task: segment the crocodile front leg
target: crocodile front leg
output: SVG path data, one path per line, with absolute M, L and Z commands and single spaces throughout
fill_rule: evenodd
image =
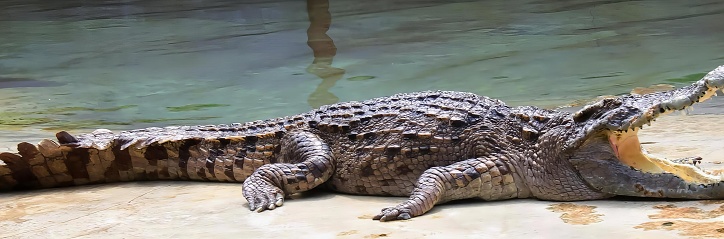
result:
M 317 135 L 307 132 L 293 132 L 288 134 L 281 139 L 281 152 L 280 159 L 282 163 L 267 164 L 260 167 L 249 177 L 243 182 L 243 193 L 249 204 L 250 210 L 257 211 L 271 210 L 282 205 L 285 196 L 295 193 L 309 190 L 327 181 L 334 171 L 333 157 L 330 148 Z
M 432 209 L 434 205 L 454 200 L 470 198 L 481 198 L 485 200 L 499 200 L 519 197 L 519 190 L 529 190 L 516 187 L 512 169 L 504 160 L 483 158 L 475 158 L 440 167 L 433 167 L 425 171 L 417 181 L 416 186 L 408 200 L 396 206 L 383 209 L 381 213 L 372 219 L 383 221 L 402 220 L 421 215 Z

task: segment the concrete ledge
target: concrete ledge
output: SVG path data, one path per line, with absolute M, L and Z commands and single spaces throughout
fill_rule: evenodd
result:
M 426 215 L 408 221 L 381 223 L 370 219 L 381 209 L 401 202 L 405 198 L 344 195 L 327 192 L 313 192 L 295 196 L 278 209 L 262 213 L 249 212 L 240 184 L 159 181 L 102 185 L 0 194 L 0 238 L 207 238 L 218 237 L 273 238 L 504 238 L 653 238 L 724 237 L 724 200 L 712 201 L 676 201 L 625 199 L 563 203 L 532 200 L 514 200 L 495 202 L 468 200 L 438 206 Z M 674 158 L 698 155 L 704 157 L 703 167 L 712 170 L 722 170 L 724 158 L 724 116 L 708 115 L 691 116 L 669 116 L 661 118 L 651 127 L 645 127 L 640 138 L 650 152 Z

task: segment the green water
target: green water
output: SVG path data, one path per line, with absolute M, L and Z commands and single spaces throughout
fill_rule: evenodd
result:
M 467 91 L 501 99 L 512 105 L 534 105 L 551 108 L 601 96 L 625 94 L 634 88 L 657 84 L 686 85 L 724 62 L 724 1 L 551 1 L 542 0 L 458 1 L 352 0 L 322 1 L 215 1 L 211 0 L 157 1 L 20 1 L 8 0 L 0 2 L 0 125 L 1 141 L 25 140 L 34 131 L 66 129 L 86 132 L 96 128 L 124 129 L 175 124 L 210 124 L 239 122 L 300 113 L 320 105 L 341 101 L 360 100 L 402 92 L 439 89 Z M 703 106 L 705 112 L 722 113 L 723 100 L 716 99 Z

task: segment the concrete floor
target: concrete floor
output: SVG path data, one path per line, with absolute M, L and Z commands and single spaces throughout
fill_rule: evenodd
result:
M 676 201 L 625 199 L 564 203 L 529 200 L 515 200 L 496 202 L 469 200 L 438 206 L 426 215 L 406 221 L 380 223 L 371 219 L 380 209 L 400 202 L 404 198 L 343 195 L 326 192 L 314 192 L 295 196 L 278 209 L 262 213 L 249 212 L 239 184 L 183 182 L 140 182 L 57 189 L 30 192 L 6 193 L 0 195 L 0 238 L 223 238 L 419 238 L 678 238 L 724 238 L 724 200 L 710 201 Z M 642 133 L 641 140 L 649 151 L 674 158 L 695 155 L 704 157 L 703 167 L 709 170 L 721 170 L 724 166 L 724 128 L 715 124 L 724 122 L 724 116 L 701 115 L 685 116 L 665 116 Z
M 334 101 L 359 100 L 402 92 L 433 89 L 465 90 L 501 99 L 512 105 L 555 106 L 604 94 L 622 94 L 634 87 L 662 83 L 685 85 L 689 76 L 708 71 L 721 64 L 724 45 L 722 1 L 540 1 L 536 0 L 502 1 L 329 1 L 330 16 L 319 25 L 331 24 L 328 34 L 335 52 L 324 62 L 314 57 L 321 52 L 306 43 L 316 37 L 307 30 L 314 12 L 305 11 L 312 1 L 255 1 L 254 5 L 231 1 L 117 1 L 119 6 L 67 0 L 63 1 L 0 1 L 0 78 L 8 88 L 13 84 L 37 84 L 49 87 L 0 89 L 0 151 L 12 151 L 18 141 L 36 142 L 53 134 L 42 129 L 55 128 L 83 130 L 94 127 L 118 128 L 167 124 L 205 124 L 253 120 L 307 111 L 317 91 Z M 259 214 L 248 211 L 239 185 L 189 182 L 142 182 L 0 194 L 0 238 L 184 238 L 215 237 L 270 238 L 274 237 L 347 238 L 651 238 L 724 237 L 724 201 L 699 201 L 675 202 L 624 199 L 569 203 L 520 200 L 497 202 L 466 201 L 438 206 L 426 215 L 408 221 L 381 223 L 370 219 L 383 207 L 395 205 L 404 198 L 356 196 L 319 192 L 296 196 L 279 209 Z M 721 170 L 724 159 L 724 116 L 669 116 L 643 131 L 642 141 L 648 150 L 675 158 L 696 155 L 704 157 L 703 167 Z M 724 96 L 696 106 L 699 112 L 723 112 Z M 191 104 L 216 104 L 220 106 L 196 111 L 172 112 L 167 109 Z M 326 72 L 312 72 L 315 62 L 327 63 Z

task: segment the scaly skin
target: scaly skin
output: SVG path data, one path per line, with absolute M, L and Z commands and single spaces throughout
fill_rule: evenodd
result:
M 104 129 L 75 137 L 63 131 L 57 134 L 58 143 L 46 139 L 37 145 L 26 143 L 18 144 L 18 153 L 0 153 L 0 190 L 32 189 L 122 181 L 149 180 L 181 180 L 243 182 L 243 191 L 251 210 L 262 211 L 282 206 L 285 196 L 320 186 L 344 193 L 370 195 L 409 196 L 405 202 L 383 210 L 373 219 L 384 221 L 406 219 L 424 214 L 437 204 L 459 199 L 472 198 L 495 200 L 526 198 L 561 201 L 601 199 L 617 195 L 684 198 L 724 198 L 724 182 L 689 164 L 679 163 L 699 160 L 663 161 L 623 149 L 636 148 L 616 140 L 668 110 L 678 110 L 703 100 L 702 96 L 724 87 L 724 67 L 719 67 L 693 85 L 677 90 L 640 96 L 627 96 L 599 101 L 573 114 L 530 107 L 510 107 L 497 100 L 469 93 L 438 91 L 399 94 L 365 101 L 334 104 L 304 114 L 244 124 L 150 128 L 115 134 Z M 641 168 L 625 165 L 633 160 L 653 161 Z M 634 156 L 619 160 L 629 154 Z

